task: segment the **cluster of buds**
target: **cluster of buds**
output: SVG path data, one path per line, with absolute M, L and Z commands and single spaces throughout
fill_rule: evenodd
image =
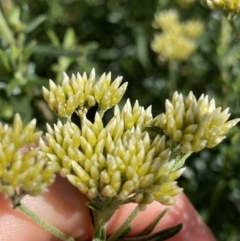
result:
M 43 132 L 35 132 L 36 120 L 33 120 L 24 127 L 20 115 L 16 114 L 14 118 L 13 126 L 11 128 L 9 125 L 0 123 L 0 164 L 1 168 L 0 171 L 0 192 L 4 193 L 10 197 L 22 196 L 23 194 L 38 195 L 49 185 L 52 184 L 55 178 L 56 165 L 53 163 L 49 163 L 42 159 L 36 158 L 39 151 L 39 147 L 37 147 L 37 143 Z
M 62 85 L 57 85 L 50 80 L 50 90 L 43 88 L 44 97 L 52 110 L 62 117 L 66 117 L 65 123 L 59 121 L 52 127 L 47 124 L 47 134 L 41 138 L 42 132 L 35 132 L 36 121 L 32 120 L 24 129 L 20 116 L 16 114 L 12 127 L 0 124 L 0 191 L 12 197 L 13 203 L 19 204 L 22 194 L 38 195 L 55 180 L 55 172 L 68 179 L 70 183 L 76 187 L 90 198 L 89 208 L 92 206 L 95 225 L 95 237 L 99 238 L 99 234 L 105 233 L 106 224 L 118 207 L 122 204 L 132 202 L 137 203 L 140 210 L 144 210 L 146 206 L 155 200 L 165 205 L 171 205 L 175 201 L 173 197 L 183 190 L 177 186 L 176 180 L 186 169 L 182 167 L 186 158 L 193 152 L 197 152 L 206 147 L 210 148 L 215 146 L 221 142 L 230 128 L 236 125 L 240 119 L 227 121 L 230 115 L 227 109 L 221 112 L 221 108 L 216 108 L 214 100 L 208 101 L 208 96 L 203 95 L 197 100 L 191 91 L 185 100 L 182 95 L 175 92 L 171 102 L 166 99 L 166 112 L 153 118 L 150 106 L 146 109 L 139 105 L 138 101 L 132 106 L 128 99 L 121 109 L 117 104 L 121 99 L 126 89 L 127 83 L 120 85 L 122 79 L 118 77 L 111 84 L 111 74 L 103 75 L 95 84 L 95 73 L 93 69 L 88 79 L 86 73 L 69 78 L 65 73 Z M 102 119 L 104 111 L 115 105 L 113 117 L 105 124 Z M 99 108 L 93 121 L 87 119 L 88 109 L 97 104 Z M 81 119 L 80 127 L 73 123 L 70 117 L 75 111 Z
M 112 107 L 116 105 L 121 99 L 127 88 L 127 82 L 120 86 L 123 77 L 117 77 L 111 84 L 111 73 L 107 74 L 108 75 L 104 74 L 100 77 L 99 81 L 95 82 L 95 70 L 93 69 L 88 79 L 86 72 L 81 76 L 78 72 L 76 76 L 73 74 L 70 79 L 69 76 L 64 73 L 64 77 L 62 85 L 56 85 L 51 79 L 49 82 L 50 91 L 43 86 L 43 95 L 49 106 L 53 111 L 63 118 L 67 118 L 71 116 L 75 111 L 80 117 L 86 114 L 89 109 L 97 104 L 98 104 L 100 112 L 103 112 Z
M 222 112 L 220 107 L 216 108 L 214 98 L 209 103 L 208 96 L 203 95 L 197 100 L 191 91 L 185 100 L 182 95 L 175 92 L 172 97 L 172 101 L 166 100 L 165 106 L 166 108 L 166 112 L 157 116 L 154 120 L 154 126 L 161 128 L 164 132 L 164 134 L 171 138 L 174 143 L 180 144 L 182 153 L 197 152 L 206 147 L 211 148 L 217 145 L 225 138 L 225 134 L 240 121 L 240 119 L 236 119 L 229 121 L 227 121 L 230 115 L 228 112 L 228 108 L 223 111 Z
M 209 8 L 212 9 L 218 9 L 223 11 L 227 13 L 238 14 L 240 11 L 240 0 L 201 0 L 201 2 L 204 6 Z
M 114 117 L 104 126 L 101 118 L 97 111 L 93 124 L 85 116 L 82 121 L 81 130 L 75 124 L 68 122 L 65 125 L 60 122 L 52 128 L 48 126 L 48 132 L 46 135 L 46 142 L 42 141 L 40 142 L 42 158 L 57 162 L 61 175 L 67 178 L 73 185 L 77 187 L 91 199 L 97 198 L 102 200 L 108 198 L 116 198 L 123 203 L 130 199 L 134 202 L 138 203 L 141 208 L 155 200 L 165 204 L 173 204 L 175 199 L 171 198 L 183 190 L 177 186 L 175 181 L 183 172 L 185 168 L 176 168 L 174 164 L 176 160 L 171 160 L 171 150 L 167 148 L 165 136 L 159 135 L 152 139 L 144 127 L 152 124 L 152 120 L 151 108 L 145 109 L 136 102 L 132 108 L 129 99 L 121 110 L 116 104 L 114 112 Z
M 102 120 L 102 115 L 97 111 L 93 122 L 88 120 L 85 112 L 81 117 L 81 128 L 74 124 L 69 118 L 65 124 L 59 121 L 53 128 L 47 125 L 46 141 L 40 140 L 40 157 L 44 160 L 56 163 L 59 171 L 62 176 L 67 178 L 70 182 L 91 199 L 104 200 L 114 198 L 124 204 L 130 200 L 137 203 L 141 208 L 155 200 L 165 204 L 172 204 L 174 201 L 173 197 L 183 190 L 176 185 L 176 179 L 184 172 L 183 163 L 178 160 L 185 154 L 198 151 L 206 147 L 212 148 L 223 140 L 227 131 L 239 121 L 239 119 L 226 122 L 229 117 L 228 108 L 221 113 L 221 108 L 215 108 L 214 100 L 208 102 L 208 96 L 203 95 L 197 100 L 191 91 L 185 101 L 182 95 L 175 92 L 171 102 L 166 100 L 166 112 L 152 119 L 151 107 L 145 109 L 136 101 L 133 107 L 128 99 L 121 110 L 117 104 L 122 96 L 122 91 L 119 87 L 121 80 L 117 79 L 111 84 L 110 74 L 102 76 L 95 85 L 95 74 L 93 70 L 88 80 L 85 73 L 82 78 L 78 73 L 79 89 L 84 97 L 81 102 L 82 106 L 90 98 L 97 102 L 104 110 L 115 104 L 114 115 L 105 126 Z M 68 93 L 68 101 L 71 97 L 69 93 L 77 93 L 77 86 L 68 90 L 70 85 L 75 86 L 75 76 L 69 81 L 65 75 L 62 87 L 57 87 L 50 82 L 50 91 L 44 89 L 46 99 L 50 100 L 54 92 L 55 99 L 59 99 L 58 90 L 61 94 Z M 150 131 L 155 128 L 162 130 L 153 135 Z M 110 93 L 116 93 L 117 98 L 109 97 Z M 57 102 L 48 101 L 50 105 Z M 124 84 L 122 89 L 127 89 Z M 171 18 L 175 18 L 174 13 Z M 78 103 L 73 109 L 77 107 Z
M 162 33 L 156 34 L 152 42 L 152 49 L 158 54 L 160 59 L 167 60 L 185 60 L 189 59 L 190 55 L 194 52 L 196 48 L 195 39 L 202 33 L 203 29 L 203 24 L 199 21 L 189 21 L 182 23 L 179 21 L 179 17 L 177 11 L 173 10 L 167 10 L 169 11 L 162 12 L 155 15 L 155 19 L 153 25 L 156 28 L 162 30 Z
M 74 124 L 69 117 L 65 124 L 60 121 L 52 127 L 47 124 L 47 132 L 44 139 L 40 138 L 42 132 L 34 132 L 36 121 L 31 121 L 24 129 L 20 116 L 16 114 L 12 128 L 7 125 L 0 125 L 1 170 L 0 175 L 1 184 L 0 191 L 12 196 L 16 193 L 17 187 L 23 192 L 36 195 L 42 192 L 45 187 L 53 182 L 55 176 L 54 172 L 58 172 L 91 199 L 105 200 L 113 197 L 123 203 L 130 201 L 138 203 L 141 208 L 155 200 L 165 204 L 172 204 L 174 201 L 173 197 L 183 190 L 176 185 L 176 179 L 184 172 L 183 162 L 179 162 L 179 158 L 186 154 L 199 151 L 206 147 L 210 148 L 215 146 L 221 142 L 230 128 L 237 124 L 240 119 L 227 121 L 230 115 L 227 109 L 221 112 L 221 108 L 216 108 L 214 100 L 208 101 L 208 96 L 203 95 L 197 100 L 191 91 L 185 100 L 182 95 L 175 92 L 171 102 L 166 99 L 166 112 L 152 118 L 151 106 L 146 109 L 139 105 L 138 101 L 132 106 L 128 99 L 122 109 L 117 105 L 126 89 L 127 83 L 120 87 L 121 77 L 111 83 L 111 74 L 103 75 L 97 83 L 95 83 L 95 73 L 93 69 L 88 80 L 86 73 L 82 76 L 78 74 L 70 79 L 65 74 L 62 86 L 57 86 L 50 80 L 50 91 L 45 88 L 43 89 L 44 95 L 51 108 L 63 117 L 70 116 L 75 111 L 87 110 L 80 113 L 81 127 Z M 115 105 L 113 117 L 104 125 L 101 114 L 96 110 L 94 122 L 89 121 L 86 116 L 88 108 L 96 104 L 100 105 L 100 110 L 105 110 Z M 148 131 L 152 129 L 159 130 L 153 134 Z M 39 146 L 30 145 L 37 142 L 40 137 Z

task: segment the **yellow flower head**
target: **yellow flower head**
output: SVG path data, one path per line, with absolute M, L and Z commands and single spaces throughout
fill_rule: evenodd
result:
M 201 0 L 201 3 L 205 6 L 211 9 L 219 9 L 226 12 L 231 13 L 232 13 L 236 14 L 240 12 L 240 0 Z
M 42 156 L 58 163 L 60 174 L 68 178 L 68 180 L 82 192 L 92 199 L 97 197 L 101 199 L 112 198 L 116 198 L 123 203 L 130 199 L 140 205 L 145 205 L 155 200 L 165 204 L 172 204 L 175 200 L 171 198 L 183 190 L 176 186 L 175 180 L 181 175 L 184 169 L 175 168 L 175 160 L 171 160 L 171 150 L 167 148 L 165 137 L 158 135 L 152 139 L 143 127 L 152 124 L 151 108 L 145 109 L 136 102 L 133 107 L 128 100 L 121 111 L 117 105 L 114 111 L 114 116 L 105 127 L 100 116 L 97 112 L 93 123 L 88 120 L 84 117 L 82 122 L 81 129 L 69 122 L 63 125 L 60 121 L 52 128 L 48 127 L 48 132 L 46 136 L 46 142 L 41 141 L 40 144 L 42 152 Z
M 171 9 L 169 10 L 157 13 L 154 15 L 154 19 L 153 26 L 158 29 L 160 29 L 163 31 L 180 31 L 180 25 L 178 12 L 175 10 Z
M 166 112 L 156 117 L 154 121 L 154 126 L 161 128 L 167 136 L 168 136 L 172 139 L 174 143 L 180 144 L 182 153 L 197 152 L 206 147 L 211 148 L 217 145 L 224 139 L 227 132 L 240 121 L 240 119 L 236 119 L 229 121 L 227 121 L 230 115 L 228 112 L 228 108 L 223 111 L 222 112 L 220 107 L 216 108 L 214 98 L 209 103 L 208 96 L 203 95 L 197 100 L 191 91 L 185 100 L 182 95 L 175 92 L 173 96 L 172 101 L 166 100 L 165 109 L 166 107 Z
M 202 22 L 201 22 L 197 20 L 191 20 L 193 21 L 188 21 L 183 24 L 182 23 L 182 27 L 183 35 L 187 36 L 189 38 L 194 39 L 201 35 L 204 29 Z
M 196 47 L 195 40 L 203 31 L 203 24 L 199 21 L 187 21 L 183 23 L 179 22 L 179 17 L 177 11 L 171 9 L 167 11 L 161 12 L 155 15 L 155 19 L 153 25 L 154 27 L 162 30 L 162 33 L 156 34 L 151 44 L 152 48 L 158 55 L 160 60 L 185 60 L 189 59 L 190 55 L 195 51 Z
M 153 50 L 154 51 L 159 54 L 159 59 L 168 60 L 185 60 L 189 59 L 190 55 L 195 51 L 196 47 L 194 43 L 189 39 L 184 36 L 179 34 L 175 32 L 165 32 L 167 33 L 159 34 L 155 35 L 151 45 Z
M 16 114 L 14 118 L 13 126 L 4 125 L 0 122 L 0 192 L 4 193 L 10 196 L 25 194 L 36 195 L 40 194 L 44 189 L 54 181 L 55 177 L 55 164 L 50 164 L 45 160 L 36 158 L 40 148 L 36 146 L 36 142 L 40 139 L 42 132 L 35 132 L 36 120 L 32 120 L 27 126 L 23 127 L 22 121 L 19 114 Z
M 65 118 L 71 116 L 75 112 L 80 116 L 86 114 L 89 108 L 97 104 L 98 102 L 99 109 L 104 111 L 110 108 L 115 105 L 120 101 L 126 90 L 127 82 L 120 86 L 123 77 L 117 77 L 111 84 L 111 73 L 107 74 L 103 74 L 100 78 L 98 82 L 95 82 L 95 70 L 93 69 L 90 74 L 89 79 L 86 73 L 74 75 L 70 79 L 64 72 L 64 77 L 62 85 L 56 85 L 51 79 L 49 82 L 50 91 L 43 86 L 43 95 L 48 104 L 52 110 L 60 116 Z

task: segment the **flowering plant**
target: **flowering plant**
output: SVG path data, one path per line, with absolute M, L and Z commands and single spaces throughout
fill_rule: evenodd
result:
M 239 122 L 239 114 L 231 108 L 234 118 L 229 120 L 230 114 L 228 108 L 224 110 L 215 106 L 215 99 L 210 100 L 206 94 L 196 98 L 197 91 L 191 84 L 198 79 L 200 86 L 206 86 L 201 82 L 210 69 L 208 63 L 215 63 L 217 84 L 211 85 L 209 92 L 217 98 L 217 92 L 239 94 L 238 84 L 239 78 L 234 64 L 237 60 L 234 55 L 237 48 L 235 36 L 231 36 L 230 25 L 239 38 L 239 32 L 234 20 L 239 12 L 239 1 L 200 0 L 203 6 L 216 10 L 211 14 L 216 21 L 191 20 L 181 19 L 181 11 L 172 10 L 177 6 L 185 10 L 194 9 L 195 0 L 159 1 L 159 10 L 154 17 L 153 27 L 158 29 L 152 40 L 151 34 L 145 35 L 144 22 L 136 30 L 136 53 L 129 48 L 123 48 L 123 54 L 139 62 L 147 73 L 154 75 L 147 53 L 149 43 L 156 54 L 160 68 L 168 66 L 168 77 L 152 79 L 146 75 L 141 84 L 147 89 L 152 86 L 157 99 L 165 98 L 164 94 L 169 91 L 174 96 L 165 102 L 165 112 L 153 116 L 151 107 L 143 108 L 144 98 L 133 102 L 122 99 L 128 84 L 122 82 L 122 76 L 111 81 L 111 73 L 102 75 L 98 80 L 93 69 L 89 76 L 85 73 L 69 76 L 64 73 L 62 82 L 62 71 L 68 71 L 71 64 L 78 62 L 78 67 L 89 70 L 92 64 L 87 55 L 93 53 L 97 45 L 89 44 L 79 50 L 74 30 L 70 27 L 66 30 L 63 40 L 59 40 L 53 29 L 46 32 L 54 46 L 40 46 L 27 35 L 48 18 L 44 15 L 40 15 L 32 21 L 28 19 L 25 6 L 25 14 L 20 14 L 20 7 L 14 6 L 11 1 L 1 1 L 4 11 L 0 11 L 1 64 L 0 99 L 1 108 L 0 139 L 0 192 L 11 200 L 13 208 L 20 210 L 60 240 L 74 240 L 75 238 L 44 221 L 25 206 L 23 198 L 27 195 L 38 196 L 54 182 L 57 175 L 61 175 L 68 183 L 85 195 L 88 200 L 87 204 L 91 211 L 94 227 L 93 240 L 103 241 L 120 240 L 164 240 L 178 233 L 184 225 L 180 224 L 153 234 L 151 232 L 166 212 L 161 213 L 145 230 L 137 234 L 135 238 L 128 237 L 132 220 L 151 203 L 156 202 L 169 206 L 175 203 L 175 196 L 182 192 L 181 185 L 177 185 L 177 180 L 185 171 L 184 163 L 189 156 L 206 148 L 212 148 L 222 142 L 229 130 Z M 35 72 L 32 55 L 43 53 L 59 57 L 58 64 L 51 65 L 51 70 L 57 74 L 54 80 L 49 82 L 49 88 L 43 86 L 43 94 L 46 104 L 39 96 L 39 90 L 36 85 L 47 85 Z M 106 227 L 110 219 L 120 206 L 133 202 L 137 207 L 114 234 L 107 236 Z M 53 115 L 47 106 L 58 115 L 59 119 L 55 124 L 47 124 L 46 133 L 36 130 L 36 119 L 31 120 L 25 127 L 24 123 L 32 118 L 33 112 L 26 119 L 24 114 L 29 114 L 32 101 L 44 116 L 44 122 L 53 122 Z M 233 145 L 228 145 L 228 153 L 223 154 L 227 141 L 222 145 L 220 157 L 226 159 L 222 165 L 222 175 L 211 198 L 214 205 L 219 197 L 222 182 L 226 175 L 227 155 L 232 156 Z M 112 8 L 113 12 L 107 18 L 111 24 L 116 23 L 126 14 L 117 2 L 109 0 L 106 8 Z M 99 51 L 99 63 L 102 58 L 108 58 L 112 65 L 112 58 L 123 56 L 116 49 Z M 206 47 L 199 36 L 206 38 L 206 28 L 214 30 L 210 39 L 219 42 L 215 52 L 205 38 Z M 236 207 L 238 202 L 237 183 L 231 176 L 232 195 L 221 195 L 235 201 Z M 128 44 L 130 34 L 125 33 L 115 42 L 115 46 L 123 46 Z M 28 96 L 26 112 L 16 100 L 24 94 Z M 185 95 L 174 91 L 181 88 L 181 83 L 177 80 L 184 77 L 184 88 L 192 91 Z M 216 27 L 222 13 L 224 17 L 221 24 L 219 39 L 215 37 L 218 27 Z M 86 36 L 91 32 L 91 21 L 87 20 L 84 27 Z M 220 105 L 230 105 L 236 95 L 224 101 Z M 142 77 L 142 71 L 131 71 L 136 78 Z M 103 4 L 99 1 L 91 0 L 88 5 Z M 231 44 L 234 54 L 227 54 Z M 55 2 L 50 4 L 55 13 Z M 151 28 L 152 16 L 147 25 Z M 13 120 L 12 125 L 4 123 Z M 39 101 L 33 102 L 34 96 Z M 236 74 L 233 79 L 230 73 Z M 203 155 L 209 152 L 205 150 Z M 65 10 L 61 5 L 60 9 Z
M 116 240 L 128 230 L 130 223 L 140 210 L 144 210 L 146 206 L 155 200 L 165 205 L 171 205 L 175 203 L 173 197 L 183 190 L 177 186 L 176 180 L 184 171 L 184 162 L 193 152 L 197 152 L 206 147 L 211 148 L 217 145 L 224 139 L 227 132 L 240 121 L 240 119 L 228 120 L 229 116 L 228 109 L 221 112 L 221 108 L 216 108 L 214 100 L 209 101 L 207 96 L 203 95 L 197 100 L 192 92 L 185 98 L 176 91 L 173 95 L 172 100 L 166 100 L 166 112 L 153 118 L 150 106 L 146 109 L 139 105 L 138 101 L 132 106 L 128 99 L 121 109 L 118 105 L 127 87 L 127 83 L 121 84 L 122 78 L 118 77 L 111 83 L 111 74 L 103 74 L 97 82 L 94 68 L 88 78 L 86 73 L 74 75 L 70 78 L 65 73 L 62 85 L 57 85 L 50 80 L 48 89 L 43 86 L 43 95 L 52 110 L 61 118 L 53 127 L 47 124 L 47 133 L 41 137 L 42 132 L 34 132 L 36 121 L 32 121 L 23 129 L 21 117 L 17 114 L 14 119 L 13 128 L 6 125 L 0 124 L 1 150 L 1 157 L 0 190 L 7 195 L 12 201 L 14 208 L 18 208 L 28 214 L 27 208 L 22 206 L 21 199 L 25 194 L 38 195 L 49 185 L 54 181 L 55 173 L 59 173 L 89 198 L 88 206 L 92 209 L 95 231 L 93 241 Z M 122 205 L 130 202 L 137 203 L 137 207 L 119 230 L 107 239 L 106 234 L 106 227 L 107 223 L 118 208 Z M 178 225 L 166 231 L 144 236 L 142 240 L 163 240 L 170 237 L 178 232 L 182 226 Z M 49 231 L 63 240 L 74 240 L 47 224 Z M 113 116 L 106 124 L 103 120 L 104 112 L 114 106 Z M 92 107 L 97 107 L 92 120 L 87 116 Z M 78 124 L 72 121 L 72 114 L 77 114 L 79 120 Z M 39 139 L 39 145 L 35 144 Z

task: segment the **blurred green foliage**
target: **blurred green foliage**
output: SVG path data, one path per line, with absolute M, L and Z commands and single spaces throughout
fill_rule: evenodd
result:
M 38 127 L 44 129 L 46 122 L 52 122 L 56 117 L 51 113 L 42 97 L 41 86 L 46 86 L 50 78 L 58 83 L 61 82 L 63 70 L 68 74 L 85 71 L 89 73 L 94 66 L 98 75 L 111 71 L 114 78 L 121 74 L 129 84 L 126 96 L 133 102 L 138 99 L 141 105 L 148 106 L 153 104 L 153 114 L 159 113 L 163 111 L 165 99 L 170 97 L 175 90 L 187 94 L 191 89 L 197 97 L 202 93 L 209 94 L 210 98 L 215 98 L 218 106 L 229 107 L 233 118 L 240 117 L 240 40 L 225 17 L 219 12 L 203 8 L 198 1 L 158 0 L 55 0 L 49 1 L 43 0 L 1 0 L 0 25 L 0 118 L 1 122 L 11 122 L 14 113 L 19 112 L 25 122 L 37 117 Z M 240 236 L 240 133 L 238 125 L 223 143 L 212 150 L 206 150 L 194 155 L 187 163 L 188 168 L 180 182 L 180 186 L 184 187 L 185 191 L 197 209 L 220 241 L 238 241 Z M 205 31 L 197 41 L 198 48 L 191 56 L 189 60 L 175 63 L 158 60 L 157 55 L 151 50 L 151 42 L 156 31 L 152 25 L 155 13 L 163 11 L 169 9 L 176 9 L 182 21 L 198 19 L 203 22 Z M 240 16 L 233 20 L 240 29 Z

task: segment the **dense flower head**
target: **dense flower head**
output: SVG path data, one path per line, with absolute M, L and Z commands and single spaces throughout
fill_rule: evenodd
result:
M 133 127 L 139 126 L 141 129 L 142 131 L 145 127 L 146 126 L 151 124 L 153 119 L 152 114 L 152 109 L 150 105 L 145 111 L 145 108 L 139 105 L 138 101 L 135 102 L 133 108 L 132 106 L 129 99 L 128 98 L 125 104 L 122 109 L 121 111 L 117 104 L 114 109 L 114 115 L 117 119 L 122 120 L 123 120 L 124 125 L 124 129 L 127 130 L 131 129 Z
M 235 14 L 240 12 L 240 0 L 201 0 L 201 3 L 205 6 L 211 9 L 219 9 L 226 12 Z
M 113 198 L 119 205 L 131 201 L 138 203 L 141 209 L 155 200 L 167 205 L 174 203 L 173 197 L 183 190 L 177 186 L 176 179 L 185 171 L 182 167 L 186 158 L 193 152 L 199 151 L 206 147 L 213 147 L 223 140 L 228 130 L 237 123 L 240 119 L 229 121 L 228 109 L 221 112 L 221 108 L 216 108 L 214 100 L 208 101 L 208 96 L 203 95 L 197 100 L 191 91 L 185 100 L 182 95 L 175 92 L 171 102 L 166 100 L 166 112 L 153 118 L 150 106 L 146 109 L 138 104 L 138 100 L 132 105 L 128 99 L 121 109 L 117 104 L 126 89 L 125 85 L 120 86 L 121 78 L 111 83 L 111 75 L 102 75 L 97 83 L 95 83 L 95 74 L 93 71 L 88 79 L 85 73 L 76 83 L 82 87 L 73 87 L 86 96 L 72 108 L 87 109 L 80 114 L 81 123 L 79 127 L 68 118 L 64 124 L 60 120 L 52 127 L 47 124 L 47 132 L 44 139 L 39 140 L 40 148 L 39 159 L 55 163 L 60 174 L 65 177 L 75 186 L 92 200 L 109 203 Z M 70 99 L 75 92 L 68 90 L 71 86 L 72 80 L 68 80 L 70 84 L 66 87 L 66 80 L 61 88 L 51 87 L 49 92 L 45 91 L 45 99 L 49 102 L 51 93 L 58 97 L 58 90 L 62 88 L 65 95 L 64 100 Z M 98 104 L 101 108 L 95 114 L 95 119 L 91 121 L 87 119 L 88 108 L 92 106 L 90 102 L 94 105 Z M 100 110 L 105 110 L 115 105 L 112 118 L 105 124 L 102 119 L 103 114 Z M 190 23 L 187 28 L 192 29 L 193 27 Z M 93 102 L 86 101 L 90 97 Z M 172 18 L 175 18 L 172 11 Z M 161 19 L 157 20 L 161 23 Z
M 13 196 L 16 194 L 26 193 L 32 195 L 38 195 L 49 185 L 55 180 L 55 165 L 50 164 L 44 160 L 36 158 L 40 148 L 36 144 L 43 132 L 35 132 L 36 120 L 32 120 L 24 128 L 20 115 L 16 114 L 14 118 L 13 126 L 11 128 L 9 125 L 0 123 L 0 192 L 7 194 L 9 196 Z
M 123 202 L 130 198 L 141 205 L 144 205 L 156 200 L 164 204 L 171 204 L 175 201 L 171 198 L 183 190 L 177 186 L 175 181 L 181 174 L 185 170 L 175 166 L 175 160 L 171 160 L 171 150 L 167 147 L 165 136 L 156 135 L 153 139 L 150 135 L 143 127 L 152 123 L 152 119 L 150 108 L 145 109 L 136 102 L 133 107 L 128 100 L 121 111 L 116 105 L 113 118 L 104 126 L 101 118 L 97 111 L 93 123 L 84 117 L 81 124 L 81 129 L 74 124 L 69 122 L 63 125 L 60 121 L 52 128 L 48 127 L 48 132 L 46 136 L 46 142 L 42 141 L 40 143 L 43 158 L 58 162 L 60 175 L 67 177 L 70 182 L 90 198 L 109 198 L 116 197 Z
M 160 29 L 163 31 L 180 31 L 181 27 L 179 19 L 179 16 L 177 11 L 172 9 L 168 9 L 170 10 L 159 12 L 161 13 L 156 13 L 154 16 L 154 20 L 153 25 L 156 29 Z
M 154 121 L 154 126 L 161 128 L 167 136 L 168 136 L 176 143 L 180 144 L 182 153 L 197 152 L 206 147 L 211 148 L 217 145 L 224 139 L 227 132 L 240 121 L 240 119 L 236 119 L 229 121 L 227 121 L 230 115 L 228 112 L 228 108 L 221 112 L 221 107 L 216 108 L 214 98 L 210 101 L 208 100 L 208 96 L 201 95 L 198 101 L 192 92 L 190 92 L 185 100 L 182 95 L 175 91 L 172 98 L 172 101 L 166 100 L 166 112 L 156 117 Z
M 159 28 L 162 32 L 155 35 L 151 45 L 153 50 L 158 54 L 160 59 L 169 60 L 187 60 L 194 51 L 195 51 L 196 47 L 195 39 L 203 32 L 203 25 L 200 21 L 194 20 L 196 21 L 187 21 L 183 23 L 180 22 L 179 17 L 177 11 L 170 9 L 170 10 L 162 12 L 155 14 L 155 19 L 153 25 L 155 28 Z
M 183 24 L 182 25 L 182 31 L 183 35 L 187 36 L 190 39 L 194 39 L 201 35 L 204 29 L 203 26 L 202 22 L 201 22 L 198 20 L 193 20 L 191 21 L 187 21 Z
M 107 74 L 104 73 L 96 83 L 95 70 L 93 69 L 88 78 L 85 72 L 81 76 L 78 72 L 76 76 L 73 74 L 70 79 L 69 76 L 64 73 L 62 85 L 57 85 L 50 79 L 49 84 L 50 91 L 43 86 L 43 95 L 48 104 L 52 110 L 60 116 L 65 118 L 71 116 L 75 112 L 80 116 L 86 114 L 89 108 L 98 104 L 100 110 L 104 111 L 112 107 L 118 103 L 121 99 L 126 90 L 127 82 L 120 86 L 123 77 L 118 77 L 111 83 L 111 73 Z
M 187 60 L 194 51 L 195 51 L 196 47 L 194 43 L 190 40 L 184 36 L 176 34 L 175 32 L 165 32 L 167 33 L 160 34 L 156 34 L 152 43 L 152 49 L 157 53 L 159 53 L 159 58 L 165 60 Z

